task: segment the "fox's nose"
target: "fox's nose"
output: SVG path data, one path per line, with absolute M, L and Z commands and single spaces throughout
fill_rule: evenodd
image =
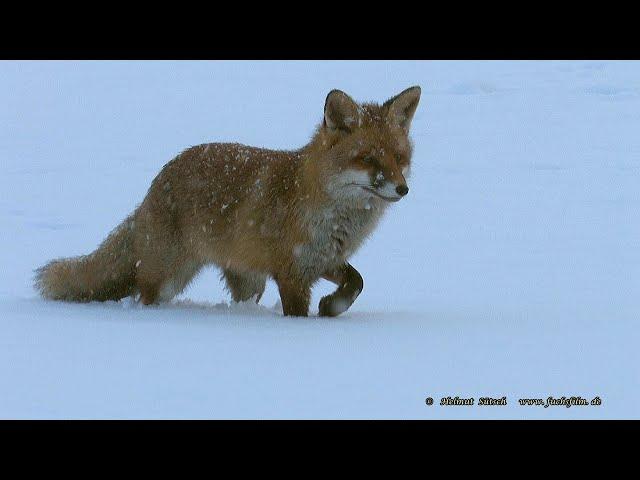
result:
M 409 189 L 406 185 L 400 185 L 396 187 L 396 191 L 398 195 L 403 196 L 404 196 L 408 193 Z

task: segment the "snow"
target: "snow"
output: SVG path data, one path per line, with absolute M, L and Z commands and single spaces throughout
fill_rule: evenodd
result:
M 0 418 L 640 418 L 639 371 L 640 239 L 640 62 L 627 62 L 246 62 L 0 62 L 0 266 Z M 359 101 L 381 101 L 417 83 L 423 93 L 411 130 L 415 145 L 409 195 L 391 206 L 377 230 L 351 260 L 365 278 L 365 288 L 350 310 L 337 318 L 284 318 L 275 286 L 270 282 L 260 304 L 231 304 L 216 270 L 208 269 L 171 305 L 144 307 L 130 300 L 80 305 L 41 301 L 32 288 L 33 270 L 53 258 L 89 253 L 140 202 L 161 166 L 189 145 L 228 140 L 272 148 L 294 148 L 306 143 L 321 118 L 326 93 L 338 87 Z M 601 406 L 519 406 L 518 398 L 601 397 Z M 507 397 L 507 406 L 439 406 L 440 398 L 456 398 Z M 333 286 L 323 281 L 313 292 L 312 311 Z

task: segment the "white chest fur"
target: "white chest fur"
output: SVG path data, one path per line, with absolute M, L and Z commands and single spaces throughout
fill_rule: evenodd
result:
M 293 252 L 301 273 L 311 280 L 319 277 L 326 271 L 334 268 L 343 263 L 354 253 L 375 227 L 384 209 L 384 205 L 374 200 L 366 207 L 355 208 L 355 207 L 336 204 L 330 206 L 318 214 L 308 216 L 306 221 L 309 237 L 309 241 L 303 244 L 296 245 Z

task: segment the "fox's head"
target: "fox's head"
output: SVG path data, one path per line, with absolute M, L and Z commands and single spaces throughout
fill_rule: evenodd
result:
M 332 90 L 326 97 L 323 122 L 319 128 L 313 143 L 321 152 L 319 173 L 323 176 L 322 183 L 327 186 L 327 191 L 333 198 L 342 199 L 364 200 L 374 197 L 389 202 L 396 202 L 408 193 L 407 179 L 409 172 L 412 153 L 412 147 L 409 137 L 410 124 L 418 104 L 421 92 L 420 87 L 414 86 L 389 99 L 381 105 L 372 103 L 359 104 L 341 90 Z

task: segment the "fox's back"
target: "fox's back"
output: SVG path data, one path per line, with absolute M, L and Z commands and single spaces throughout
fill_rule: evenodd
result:
M 277 250 L 285 233 L 282 228 L 286 223 L 299 186 L 297 175 L 301 160 L 300 153 L 293 151 L 276 151 L 232 143 L 212 143 L 191 147 L 166 164 L 153 182 L 143 206 L 152 211 L 154 218 L 162 218 L 178 239 L 183 241 L 187 247 L 192 246 L 204 257 L 212 256 L 207 246 L 215 242 L 215 256 L 230 259 L 241 256 L 250 263 L 259 263 L 264 267 L 265 260 L 252 261 L 258 251 Z

